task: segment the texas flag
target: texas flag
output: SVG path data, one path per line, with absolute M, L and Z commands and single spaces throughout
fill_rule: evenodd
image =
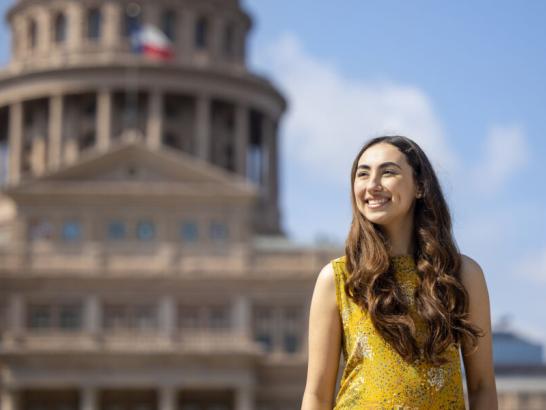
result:
M 174 56 L 171 40 L 159 29 L 152 25 L 143 25 L 133 30 L 131 37 L 133 52 L 143 54 L 152 58 L 163 60 L 171 60 Z

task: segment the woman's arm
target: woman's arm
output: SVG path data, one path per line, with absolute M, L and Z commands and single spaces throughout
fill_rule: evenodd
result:
M 310 307 L 308 341 L 308 367 L 306 385 L 301 410 L 331 410 L 333 406 L 336 383 L 339 365 L 341 344 L 341 321 L 336 302 L 335 280 L 333 267 L 330 262 L 319 273 L 315 286 Z
M 489 295 L 483 272 L 478 263 L 466 255 L 462 255 L 461 279 L 469 295 L 469 318 L 471 322 L 481 328 L 486 336 L 480 337 L 475 353 L 463 343 L 462 350 L 465 369 L 470 410 L 494 410 L 498 409 L 496 386 L 493 361 Z

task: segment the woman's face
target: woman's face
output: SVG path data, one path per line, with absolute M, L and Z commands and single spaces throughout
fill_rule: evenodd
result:
M 391 227 L 408 222 L 412 222 L 414 201 L 418 192 L 413 176 L 412 169 L 407 162 L 404 154 L 393 145 L 386 143 L 379 143 L 367 148 L 359 158 L 353 187 L 357 208 L 365 218 L 374 223 L 387 227 Z M 373 198 L 379 201 L 368 201 Z

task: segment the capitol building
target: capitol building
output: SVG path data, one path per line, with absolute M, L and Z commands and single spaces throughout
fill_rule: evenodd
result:
M 11 32 L 11 59 L 0 71 L 0 410 L 300 410 L 306 378 L 309 307 L 317 274 L 325 264 L 344 253 L 342 246 L 294 244 L 283 231 L 279 194 L 279 125 L 288 107 L 285 98 L 269 80 L 252 72 L 247 65 L 246 45 L 253 19 L 236 0 L 12 0 L 5 19 Z M 505 361 L 496 367 L 500 409 L 546 410 L 546 367 L 541 361 L 542 349 L 505 332 L 498 335 L 496 356 Z M 157 29 L 150 38 L 169 48 L 149 54 L 144 46 L 135 47 L 135 32 L 145 27 Z M 340 357 L 338 385 L 344 365 Z
M 287 107 L 285 99 L 269 80 L 250 72 L 246 63 L 246 43 L 253 21 L 237 0 L 164 0 L 152 1 L 94 0 L 20 0 L 13 2 L 6 16 L 12 37 L 11 60 L 0 72 L 0 409 L 5 410 L 299 410 L 305 385 L 308 312 L 315 279 L 322 266 L 342 253 L 342 249 L 296 246 L 284 235 L 279 207 L 278 126 Z M 155 26 L 169 37 L 172 59 L 157 59 L 135 51 L 131 41 L 131 26 Z

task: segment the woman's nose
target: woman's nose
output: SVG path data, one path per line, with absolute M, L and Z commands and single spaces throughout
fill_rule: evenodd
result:
M 382 188 L 380 178 L 380 177 L 376 175 L 370 177 L 368 183 L 368 190 L 373 191 L 381 190 Z

